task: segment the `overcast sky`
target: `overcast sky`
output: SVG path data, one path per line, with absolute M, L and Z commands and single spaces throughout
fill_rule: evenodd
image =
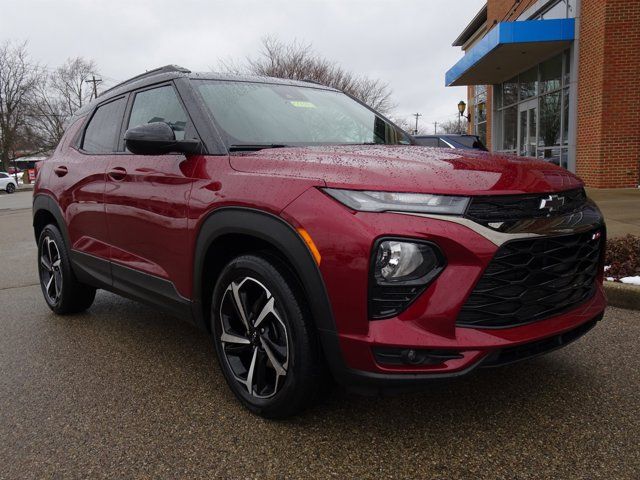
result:
M 433 130 L 433 122 L 456 118 L 457 102 L 467 97 L 464 87 L 444 87 L 444 74 L 462 55 L 461 50 L 450 44 L 485 2 L 481 0 L 229 0 L 225 1 L 165 0 L 126 1 L 116 0 L 65 0 L 45 1 L 23 0 L 0 0 L 0 39 L 27 40 L 32 60 L 54 68 L 70 57 L 80 56 L 96 60 L 107 86 L 152 68 L 172 63 L 194 70 L 208 70 L 222 59 L 237 59 L 256 53 L 263 35 L 273 35 L 284 41 L 296 40 L 312 43 L 317 52 L 350 70 L 387 81 L 392 90 L 396 117 L 407 117 L 416 112 L 423 113 L 420 122 Z

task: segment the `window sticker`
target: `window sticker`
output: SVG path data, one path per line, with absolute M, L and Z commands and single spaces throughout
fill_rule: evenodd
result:
M 295 107 L 300 108 L 316 108 L 316 107 L 312 102 L 306 101 L 290 101 L 290 104 Z

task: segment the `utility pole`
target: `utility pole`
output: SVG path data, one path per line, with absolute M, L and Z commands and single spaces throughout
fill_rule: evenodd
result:
M 434 123 L 434 135 L 438 134 L 437 133 L 437 126 L 438 122 L 436 120 Z
M 413 114 L 413 117 L 414 115 L 416 119 L 415 126 L 414 134 L 415 136 L 418 132 L 418 121 L 420 116 L 422 116 L 422 114 L 418 113 Z
M 92 83 L 93 85 L 93 96 L 94 100 L 98 96 L 97 89 L 97 84 L 102 82 L 102 79 L 96 79 L 95 75 L 92 75 L 92 79 L 88 80 L 90 79 L 85 80 L 86 83 Z

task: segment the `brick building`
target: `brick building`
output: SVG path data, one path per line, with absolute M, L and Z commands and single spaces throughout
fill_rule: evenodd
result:
M 446 86 L 468 85 L 469 132 L 482 136 L 490 150 L 535 156 L 565 167 L 581 176 L 589 187 L 636 187 L 640 181 L 640 127 L 637 113 L 640 108 L 640 0 L 488 0 L 454 42 L 466 54 L 446 73 Z

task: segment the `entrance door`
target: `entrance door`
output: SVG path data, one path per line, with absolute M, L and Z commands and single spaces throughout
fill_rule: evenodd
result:
M 537 132 L 537 98 L 529 101 L 519 104 L 518 108 L 519 112 L 518 123 L 518 153 L 522 156 L 536 156 Z

